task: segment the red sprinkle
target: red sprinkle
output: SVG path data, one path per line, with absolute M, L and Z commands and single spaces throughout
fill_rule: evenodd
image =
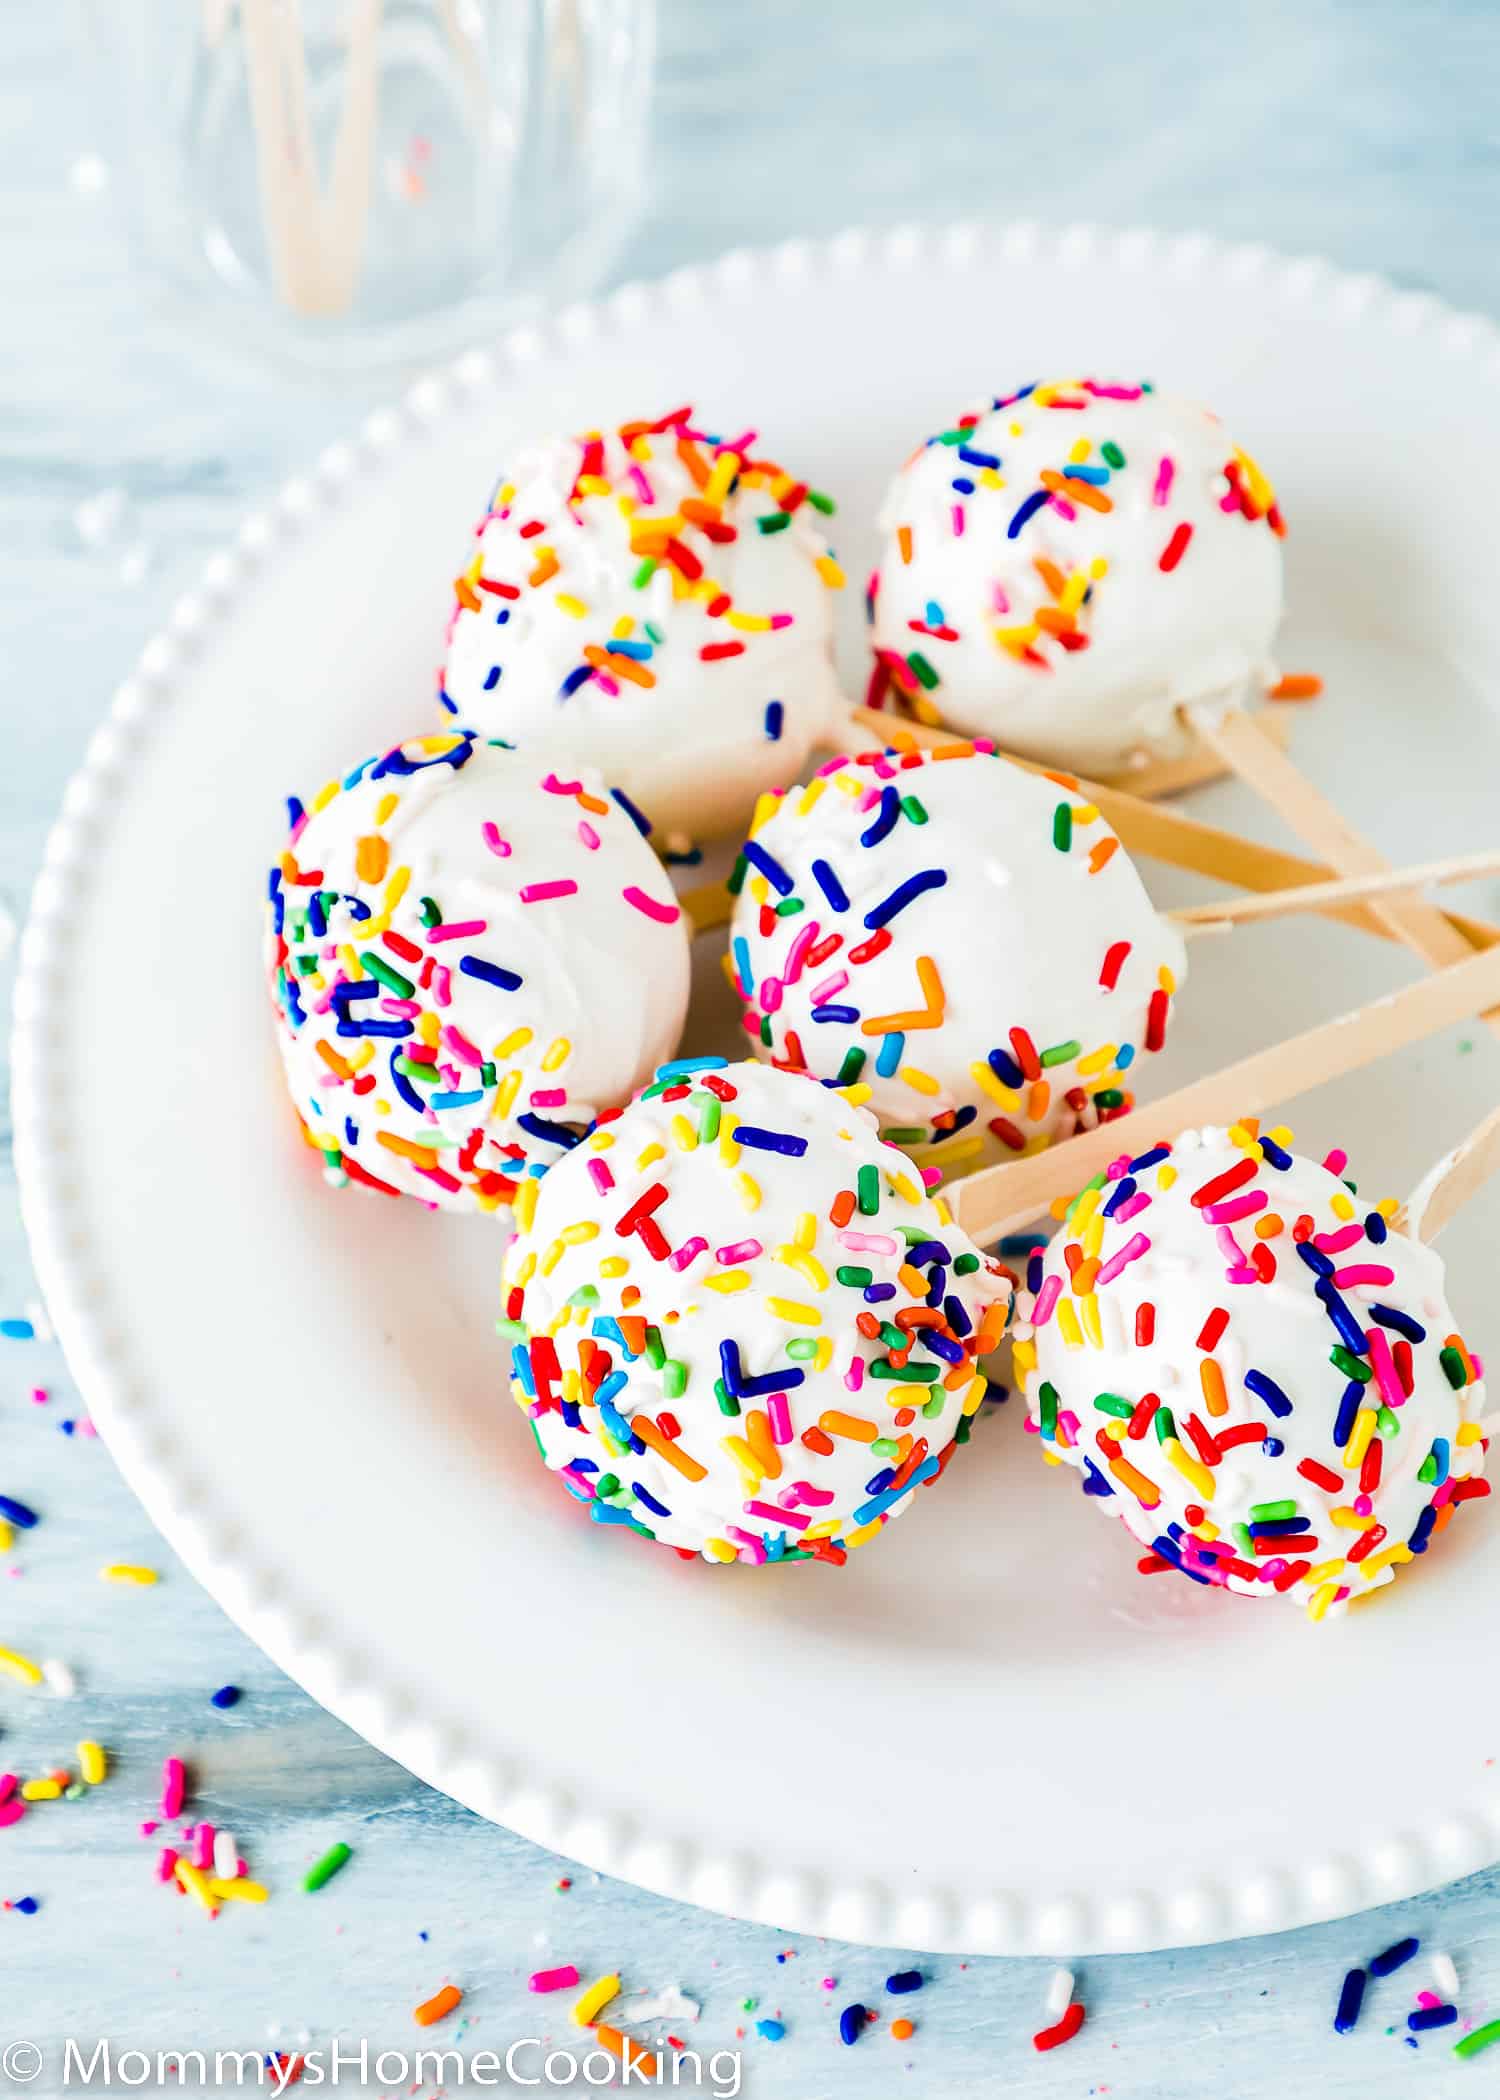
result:
M 1133 945 L 1129 941 L 1121 940 L 1114 943 L 1108 948 L 1100 974 L 1099 982 L 1102 988 L 1112 991 L 1116 988 L 1120 973 Z
M 1046 2052 L 1069 2041 L 1080 2031 L 1086 2015 L 1083 2005 L 1075 2001 L 1069 2005 L 1060 2020 L 1053 2026 L 1039 2032 L 1033 2036 L 1033 2044 L 1036 2050 Z M 1142 1563 L 1143 1572 L 1147 1571 Z
M 1193 528 L 1190 522 L 1182 521 L 1174 530 L 1159 559 L 1159 569 L 1165 573 L 1170 573 L 1178 566 L 1192 537 Z
M 1159 988 L 1153 993 L 1149 1003 L 1145 1047 L 1150 1052 L 1160 1051 L 1164 1045 L 1169 1002 L 1167 993 Z
M 1197 1345 L 1200 1350 L 1211 1352 L 1216 1348 L 1227 1327 L 1229 1315 L 1226 1309 L 1216 1308 L 1206 1319 L 1197 1339 Z
M 1139 1347 L 1150 1347 L 1154 1341 L 1156 1317 L 1154 1304 L 1144 1300 L 1137 1308 L 1135 1323 L 1135 1344 Z

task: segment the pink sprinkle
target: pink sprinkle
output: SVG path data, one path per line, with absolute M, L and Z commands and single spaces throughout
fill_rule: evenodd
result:
M 753 1565 L 763 1565 L 766 1559 L 764 1544 L 759 1538 L 735 1526 L 725 1525 L 725 1531 L 742 1549 L 738 1558 Z
M 961 504 L 954 504 L 951 509 L 952 532 L 955 537 L 962 537 L 965 529 L 965 510 Z
M 17 1776 L 12 1773 L 0 1774 L 0 1806 L 9 1800 L 16 1791 L 18 1784 Z
M 708 1243 L 702 1236 L 692 1236 L 668 1257 L 669 1266 L 679 1274 L 688 1268 L 701 1252 L 706 1250 Z
M 775 612 L 769 616 L 772 631 L 780 631 L 794 624 L 794 615 L 786 612 Z
M 1341 1175 L 1348 1162 L 1348 1156 L 1345 1150 L 1335 1147 L 1326 1156 L 1322 1164 L 1327 1171 L 1336 1176 Z
M 450 1024 L 443 1029 L 443 1039 L 446 1046 L 462 1063 L 474 1068 L 480 1068 L 485 1061 L 480 1052 L 459 1030 Z
M 541 883 L 526 885 L 519 890 L 519 898 L 522 903 L 542 902 L 577 894 L 579 885 L 573 879 L 558 879 Z
M 856 1392 L 861 1390 L 864 1382 L 865 1368 L 863 1359 L 857 1356 L 852 1359 L 848 1369 L 844 1375 L 844 1381 L 847 1391 Z
M 602 1158 L 594 1157 L 587 1162 L 587 1169 L 597 1191 L 602 1195 L 613 1189 L 614 1183 L 609 1167 Z
M 169 1756 L 164 1762 L 161 1807 L 161 1816 L 164 1821 L 174 1821 L 181 1813 L 185 1795 L 186 1776 L 182 1760 Z
M 592 672 L 593 680 L 605 694 L 611 697 L 618 697 L 621 689 L 618 681 L 602 670 L 595 668 Z
M 654 493 L 651 485 L 638 462 L 632 461 L 627 471 L 627 478 L 632 481 L 642 501 L 649 506 L 655 502 Z
M 1067 521 L 1071 522 L 1076 521 L 1078 515 L 1075 508 L 1058 494 L 1054 493 L 1049 496 L 1050 505 Z
M 1387 1286 L 1394 1282 L 1394 1270 L 1378 1263 L 1354 1264 L 1335 1271 L 1331 1280 L 1336 1287 L 1344 1289 L 1362 1285 L 1369 1286 Z
M 488 922 L 482 919 L 436 925 L 429 928 L 426 935 L 428 945 L 479 935 L 487 931 Z
M 757 996 L 763 1013 L 770 1014 L 779 1011 L 783 1000 L 784 988 L 781 980 L 773 976 L 769 976 L 763 980 L 758 989 Z
M 446 965 L 438 965 L 434 967 L 431 985 L 434 1002 L 438 1007 L 447 1008 L 451 1003 L 451 973 Z
M 675 923 L 681 916 L 680 907 L 675 904 L 667 905 L 657 902 L 635 885 L 626 885 L 622 891 L 624 900 L 654 922 L 665 925 Z
M 570 1964 L 551 1969 L 534 1972 L 528 1979 L 528 1990 L 534 1993 L 546 1993 L 574 1986 L 580 1981 L 580 1972 L 574 1965 Z
M 158 1880 L 168 1884 L 174 1880 L 175 1868 L 178 1855 L 174 1848 L 164 1845 L 159 1852 L 156 1871 Z
M 1156 507 L 1165 507 L 1168 501 L 1175 476 L 1175 464 L 1169 456 L 1163 456 L 1159 463 L 1153 489 L 1152 503 Z
M 789 1445 L 793 1439 L 793 1430 L 787 1397 L 784 1392 L 769 1395 L 766 1405 L 767 1416 L 773 1442 L 779 1445 Z
M 1152 1243 L 1144 1233 L 1138 1233 L 1097 1271 L 1096 1285 L 1106 1285 L 1111 1282 L 1131 1263 L 1149 1251 Z
M 1434 2008 L 1443 2002 L 1436 1993 L 1426 1989 L 1417 1991 L 1416 1998 L 1419 2006 L 1426 2009 Z
M 785 1508 L 800 1503 L 810 1507 L 825 1507 L 835 1499 L 832 1491 L 818 1488 L 803 1479 L 791 1483 L 777 1499 Z
M 1225 1280 L 1230 1283 L 1241 1285 L 1254 1285 L 1262 1281 L 1259 1270 L 1244 1264 L 1238 1264 L 1225 1271 Z
M 18 1794 L 0 1805 L 0 1829 L 10 1827 L 20 1820 L 26 1811 L 27 1804 Z
M 149 1838 L 154 1835 L 160 1826 L 156 1819 L 149 1819 L 141 1823 L 138 1827 L 138 1834 L 143 1838 Z
M 1003 586 L 997 581 L 992 588 L 992 608 L 997 614 L 1006 615 L 1011 611 L 1011 601 Z
M 807 950 L 815 944 L 820 930 L 817 922 L 813 921 L 804 925 L 791 944 L 783 974 L 783 984 L 790 986 L 799 980 Z
M 780 1507 L 752 1499 L 743 1505 L 746 1513 L 774 1524 L 784 1524 L 798 1531 L 807 1529 L 812 1519 L 788 1508 Z
M 878 1235 L 842 1229 L 837 1235 L 839 1243 L 851 1251 L 887 1255 L 894 1255 L 898 1250 L 896 1240 L 887 1235 Z
M 582 791 L 582 780 L 566 782 L 559 779 L 555 772 L 549 772 L 544 777 L 540 784 L 543 791 L 567 797 L 575 796 Z
M 1350 1224 L 1334 1232 L 1314 1235 L 1313 1244 L 1321 1251 L 1331 1255 L 1339 1253 L 1354 1245 L 1363 1243 L 1365 1236 L 1362 1225 Z
M 567 1098 L 566 1088 L 533 1089 L 529 1097 L 531 1105 L 536 1108 L 555 1108 L 565 1105 Z
M 40 1387 L 32 1389 L 31 1398 L 33 1404 L 46 1404 L 49 1398 L 48 1390 Z
M 1139 1190 L 1124 1202 L 1117 1205 L 1112 1214 L 1115 1221 L 1123 1225 L 1143 1210 L 1149 1208 L 1152 1198 L 1143 1190 Z
M 510 844 L 502 838 L 495 823 L 487 819 L 481 826 L 482 838 L 488 849 L 498 857 L 504 858 L 510 856 L 513 850 Z
M 593 851 L 598 850 L 600 843 L 599 835 L 592 825 L 586 820 L 580 818 L 577 829 L 579 838 L 588 850 Z
M 1247 1266 L 1247 1260 L 1244 1252 L 1227 1226 L 1221 1225 L 1216 1228 L 1216 1243 L 1226 1259 L 1241 1266 Z
M 1373 1512 L 1373 1501 L 1368 1495 L 1360 1494 L 1354 1498 L 1353 1504 L 1356 1514 L 1362 1517 L 1369 1517 Z
M 200 1871 L 207 1873 L 213 1870 L 213 1845 L 215 1833 L 212 1825 L 205 1822 L 199 1824 L 196 1834 L 196 1856 L 194 1863 Z
M 1045 1278 L 1037 1294 L 1032 1315 L 1032 1326 L 1043 1326 L 1049 1321 L 1062 1290 L 1062 1277 L 1056 1273 Z
M 845 970 L 840 970 L 823 979 L 819 984 L 811 989 L 808 995 L 810 1002 L 813 1006 L 820 1006 L 827 1003 L 849 984 L 849 973 Z
M 1392 1357 L 1392 1353 L 1384 1329 L 1374 1325 L 1367 1332 L 1367 1340 L 1376 1381 L 1387 1403 L 1395 1410 L 1404 1406 L 1406 1397 Z
M 1239 1195 L 1220 1203 L 1204 1206 L 1202 1212 L 1203 1219 L 1210 1224 L 1227 1226 L 1266 1208 L 1269 1200 L 1266 1191 L 1258 1189 Z
M 919 1168 L 919 1174 L 925 1188 L 930 1190 L 940 1186 L 943 1179 L 943 1170 L 936 1166 Z
M 1061 1410 L 1058 1417 L 1058 1429 L 1067 1449 L 1074 1446 L 1079 1442 L 1080 1426 L 1077 1415 L 1070 1410 Z
M 731 1267 L 756 1258 L 764 1252 L 763 1243 L 752 1238 L 743 1241 L 725 1245 L 715 1250 L 715 1259 L 721 1265 Z

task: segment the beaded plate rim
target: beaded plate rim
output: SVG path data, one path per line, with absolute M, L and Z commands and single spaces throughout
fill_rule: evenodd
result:
M 784 1930 L 935 1951 L 1005 1954 L 1123 1952 L 1195 1944 L 1326 1921 L 1415 1893 L 1500 1859 L 1500 1788 L 1417 1831 L 1393 1830 L 1368 1837 L 1361 1850 L 1228 1882 L 1213 1879 L 1105 1900 L 1085 1889 L 1043 1902 L 1019 1888 L 968 1897 L 938 1886 L 912 1895 L 873 1883 L 843 1882 L 779 1859 L 716 1850 L 577 1803 L 517 1757 L 500 1758 L 466 1737 L 461 1725 L 424 1715 L 396 1665 L 359 1653 L 297 1601 L 295 1576 L 233 1522 L 214 1514 L 215 1495 L 164 1437 L 125 1367 L 126 1324 L 103 1299 L 97 1264 L 73 1207 L 66 1163 L 67 1079 L 48 1047 L 61 1029 L 60 1003 L 76 908 L 87 892 L 89 849 L 110 823 L 112 790 L 194 660 L 211 612 L 410 445 L 559 346 L 572 351 L 610 330 L 630 331 L 710 301 L 741 300 L 818 278 L 934 264 L 964 272 L 983 259 L 1080 271 L 1103 262 L 1127 271 L 1206 280 L 1331 307 L 1343 320 L 1430 340 L 1438 352 L 1500 379 L 1500 328 L 1485 317 L 1322 260 L 1196 233 L 978 221 L 865 228 L 722 255 L 572 306 L 431 369 L 243 519 L 234 541 L 208 558 L 196 589 L 180 597 L 120 687 L 68 785 L 46 842 L 19 951 L 11 1036 L 14 1149 L 22 1212 L 42 1293 L 76 1380 L 130 1486 L 191 1572 L 277 1665 L 358 1733 L 435 1787 L 534 1842 L 657 1893 Z

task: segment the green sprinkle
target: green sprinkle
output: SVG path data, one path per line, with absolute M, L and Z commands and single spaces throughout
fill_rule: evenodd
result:
M 1500 2019 L 1495 2019 L 1476 2029 L 1453 2046 L 1452 2054 L 1459 2059 L 1468 2059 L 1500 2041 Z
M 1134 1412 L 1133 1405 L 1120 1396 L 1109 1393 L 1102 1393 L 1095 1396 L 1093 1405 L 1097 1410 L 1121 1419 L 1128 1419 Z
M 1437 1471 L 1437 1462 L 1434 1454 L 1430 1453 L 1418 1470 L 1417 1479 L 1424 1484 L 1430 1484 L 1436 1479 Z
M 658 1327 L 653 1324 L 646 1327 L 644 1353 L 650 1366 L 657 1371 L 662 1370 L 667 1360 L 665 1347 Z
M 416 987 L 413 981 L 394 968 L 375 953 L 366 951 L 362 958 L 365 969 L 380 982 L 402 999 L 410 999 L 414 994 Z
M 303 1886 L 305 1892 L 312 1893 L 321 1889 L 341 1870 L 351 1857 L 351 1847 L 344 1842 L 337 1842 L 325 1852 L 304 1877 Z
M 648 620 L 642 622 L 643 630 L 647 637 L 656 645 L 661 645 L 665 639 L 665 630 L 657 624 Z
M 1176 1426 L 1172 1411 L 1164 1405 L 1159 1407 L 1153 1419 L 1156 1436 L 1159 1443 L 1164 1444 L 1176 1437 Z
M 1106 1175 L 1101 1173 L 1088 1182 L 1068 1204 L 1065 1214 L 1065 1222 L 1071 1219 L 1075 1210 L 1085 1195 L 1092 1191 L 1102 1189 L 1106 1182 Z
M 499 1317 L 495 1323 L 495 1332 L 503 1339 L 524 1341 L 528 1339 L 528 1330 L 523 1322 Z
M 728 1416 L 737 1417 L 741 1411 L 738 1401 L 730 1395 L 722 1379 L 714 1381 L 714 1391 L 721 1412 Z
M 788 528 L 792 521 L 789 513 L 776 512 L 757 519 L 757 528 L 763 534 L 772 534 Z
M 961 1417 L 954 1434 L 954 1444 L 960 1446 L 965 1445 L 969 1440 L 972 1432 L 971 1419 L 967 1417 Z
M 1393 1438 L 1400 1435 L 1401 1425 L 1399 1417 L 1386 1405 L 1382 1405 L 1377 1412 L 1377 1425 L 1382 1436 Z
M 742 890 L 748 871 L 748 861 L 742 852 L 736 859 L 734 866 L 726 882 L 726 888 L 731 895 L 738 896 Z
M 833 516 L 836 512 L 835 500 L 822 492 L 809 489 L 805 500 L 823 516 Z
M 648 556 L 643 560 L 632 578 L 631 588 L 641 590 L 647 587 L 657 566 L 656 559 Z
M 769 1016 L 763 1016 L 760 1025 L 759 1037 L 763 1047 L 772 1047 L 773 1040 Z
M 884 1359 L 877 1359 L 868 1364 L 868 1376 L 877 1380 L 892 1381 L 907 1384 L 930 1384 L 932 1375 L 931 1368 L 911 1364 L 896 1366 Z M 906 1346 L 906 1338 L 902 1337 L 902 1347 Z
M 953 1272 L 955 1276 L 971 1274 L 978 1270 L 981 1265 L 979 1256 L 972 1253 L 963 1253 L 956 1258 L 953 1264 Z
M 1254 1542 L 1247 1525 L 1240 1522 L 1231 1527 L 1233 1535 L 1239 1545 L 1244 1556 L 1248 1559 L 1254 1559 Z
M 888 1348 L 898 1352 L 910 1346 L 909 1338 L 890 1321 L 884 1321 L 879 1328 L 879 1337 Z
M 1371 1366 L 1341 1345 L 1335 1345 L 1330 1353 L 1330 1360 L 1345 1376 L 1363 1384 L 1368 1383 L 1374 1375 Z
M 785 1343 L 785 1354 L 790 1361 L 809 1361 L 815 1359 L 819 1353 L 821 1343 L 810 1337 L 799 1337 Z
M 619 1493 L 621 1485 L 619 1477 L 611 1472 L 606 1472 L 598 1477 L 595 1483 L 596 1494 L 604 1499 L 608 1499 Z
M 1112 440 L 1104 442 L 1100 447 L 1101 455 L 1110 466 L 1116 469 L 1123 468 L 1126 463 L 1125 455 L 1118 445 Z
M 1081 1054 L 1082 1048 L 1081 1041 L 1076 1038 L 1068 1042 L 1052 1046 L 1040 1052 L 1039 1061 L 1044 1068 L 1052 1067 L 1070 1062 Z
M 884 1459 L 899 1457 L 901 1447 L 898 1441 L 882 1437 L 874 1440 L 869 1447 L 871 1454 Z
M 775 908 L 775 915 L 779 917 L 789 917 L 797 915 L 805 910 L 805 905 L 802 899 L 795 897 L 788 897 L 779 901 Z
M 867 1051 L 858 1047 L 852 1047 L 847 1050 L 836 1078 L 836 1083 L 840 1086 L 847 1086 L 857 1081 L 867 1060 Z
M 1047 1441 L 1055 1440 L 1059 1397 L 1056 1389 L 1049 1381 L 1043 1381 L 1038 1389 L 1040 1435 Z
M 570 1308 L 590 1308 L 598 1305 L 599 1295 L 597 1288 L 589 1283 L 579 1287 L 566 1301 Z
M 1092 1097 L 1096 1105 L 1101 1108 L 1116 1108 L 1124 1105 L 1125 1095 L 1121 1089 L 1112 1087 L 1099 1090 Z
M 836 1280 L 846 1288 L 861 1289 L 868 1288 L 873 1282 L 873 1271 L 867 1267 L 844 1265 L 835 1270 Z
M 920 651 L 912 651 L 906 660 L 908 666 L 924 688 L 930 691 L 936 688 L 940 682 L 939 674 L 927 658 Z
M 665 1397 L 671 1399 L 681 1398 L 687 1389 L 688 1381 L 688 1367 L 684 1361 L 668 1358 L 662 1366 L 663 1392 Z
M 480 1082 L 482 1086 L 487 1088 L 495 1086 L 497 1082 L 497 1067 L 493 1062 L 485 1061 L 480 1068 Z
M 908 795 L 901 798 L 900 807 L 907 818 L 913 825 L 922 826 L 929 821 L 927 812 L 922 802 L 914 795 Z
M 701 1142 L 710 1143 L 718 1138 L 721 1118 L 721 1102 L 718 1096 L 706 1089 L 699 1097 L 699 1137 Z
M 1065 853 L 1071 851 L 1073 822 L 1071 806 L 1064 801 L 1056 806 L 1053 823 L 1053 845 L 1058 850 Z
M 894 1126 L 882 1129 L 881 1136 L 887 1142 L 897 1145 L 913 1144 L 923 1142 L 927 1136 L 927 1130 L 921 1126 Z
M 1439 1353 L 1439 1361 L 1451 1387 L 1456 1390 L 1462 1389 L 1469 1382 L 1463 1358 L 1459 1351 L 1451 1345 L 1445 1345 Z
M 422 896 L 419 905 L 419 916 L 424 926 L 430 927 L 441 923 L 441 908 L 431 896 Z
M 863 1216 L 876 1216 L 880 1208 L 880 1193 L 878 1169 L 872 1165 L 860 1166 L 857 1175 L 857 1208 Z
M 1250 1506 L 1249 1516 L 1252 1522 L 1275 1521 L 1295 1518 L 1298 1514 L 1298 1505 L 1295 1499 L 1284 1499 Z
M 419 1084 L 435 1086 L 439 1083 L 440 1075 L 435 1066 L 422 1064 L 405 1057 L 397 1057 L 396 1069 L 409 1079 Z M 436 1133 L 424 1134 L 424 1142 L 430 1146 L 437 1144 Z
M 919 1409 L 923 1419 L 936 1419 L 942 1414 L 946 1400 L 945 1394 L 939 1389 L 934 1388 L 930 1397 Z

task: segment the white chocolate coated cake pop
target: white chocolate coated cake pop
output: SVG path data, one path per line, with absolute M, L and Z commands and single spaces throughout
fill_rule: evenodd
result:
M 620 1105 L 678 1043 L 687 1004 L 690 958 L 687 926 L 660 865 L 632 819 L 590 769 L 559 773 L 533 755 L 451 732 L 413 740 L 361 765 L 294 814 L 291 841 L 270 877 L 269 963 L 279 1045 L 294 1106 L 331 1175 L 454 1210 L 495 1209 L 572 1148 L 598 1113 Z
M 861 1108 L 843 1095 L 757 1064 L 697 1058 L 665 1067 L 654 1084 L 517 1202 L 518 1235 L 506 1252 L 503 1332 L 512 1336 L 515 1398 L 531 1421 L 543 1459 L 596 1522 L 625 1528 L 711 1562 L 820 1558 L 838 1563 L 908 1507 L 912 1490 L 939 1476 L 987 1391 L 977 1361 L 1001 1339 L 1012 1280 L 983 1258 Z
M 1272 652 L 1282 610 L 1281 514 L 1267 478 L 1206 408 L 1150 388 L 1083 381 L 1050 381 L 986 403 L 925 443 L 894 478 L 880 517 L 884 548 L 870 589 L 876 700 L 894 684 L 919 713 L 1032 757 L 1097 774 L 1122 771 L 1143 754 L 1172 755 L 1189 747 L 1178 709 L 1191 703 L 1222 710 L 1242 703 L 1273 682 Z
M 943 1180 L 1032 1150 L 1128 1110 L 1140 1058 L 1161 1048 L 1186 963 L 1182 935 L 1156 912 L 1131 861 L 1095 807 L 1056 778 L 1032 774 L 983 748 L 957 741 L 936 751 L 869 753 L 825 767 L 810 784 L 766 801 L 746 848 L 731 937 L 731 968 L 758 1055 L 834 1084 L 865 1083 L 883 1134 Z
M 1166 1568 L 1249 1597 L 1292 1596 L 1315 1620 L 1390 1582 L 1399 1568 L 1425 1553 L 1464 1502 L 1486 1495 L 1483 1366 L 1464 1344 L 1447 1301 L 1439 1254 L 1393 1228 L 1394 1203 L 1368 1204 L 1345 1179 L 1341 1151 L 1318 1163 L 1289 1151 L 1289 1132 L 1196 1131 L 1119 1162 L 1075 1200 L 1064 1227 L 1027 1279 L 1034 1296 L 1020 1302 L 1014 1361 L 1045 1453 L 1082 1471 L 1085 1489 L 1150 1548 L 1142 1571 Z
M 457 591 L 440 697 L 449 712 L 487 735 L 588 760 L 632 797 L 658 831 L 706 836 L 742 828 L 758 793 L 797 776 L 815 746 L 836 747 L 848 711 L 832 666 L 832 593 L 844 580 L 822 531 L 830 500 L 763 456 L 754 433 L 709 436 L 685 409 L 657 421 L 529 444 L 500 478 Z

